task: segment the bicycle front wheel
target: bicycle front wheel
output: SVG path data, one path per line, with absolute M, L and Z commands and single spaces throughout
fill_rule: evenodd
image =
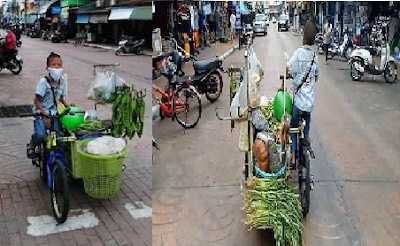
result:
M 69 210 L 69 193 L 68 182 L 66 173 L 64 165 L 62 164 L 60 160 L 56 159 L 53 164 L 53 180 L 51 194 L 50 192 L 51 197 L 51 201 L 53 209 L 54 217 L 59 225 L 65 222 L 67 218 Z
M 187 129 L 190 128 L 194 128 L 197 124 L 201 116 L 201 112 L 202 110 L 201 105 L 201 101 L 198 95 L 193 89 L 185 87 L 180 87 L 175 93 L 173 101 L 173 106 L 175 114 L 175 117 L 180 125 Z

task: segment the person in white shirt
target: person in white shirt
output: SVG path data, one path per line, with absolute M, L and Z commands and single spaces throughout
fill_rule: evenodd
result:
M 327 22 L 324 27 L 324 36 L 325 40 L 324 41 L 325 47 L 325 51 L 326 65 L 328 62 L 328 50 L 332 42 L 332 24 L 330 22 L 329 17 L 327 17 Z
M 230 26 L 231 34 L 231 44 L 233 43 L 235 35 L 236 29 L 236 17 L 234 12 L 233 11 L 230 17 L 230 24 L 231 28 Z
M 290 127 L 295 128 L 299 126 L 300 115 L 304 115 L 306 122 L 304 133 L 306 140 L 310 142 L 310 131 L 311 113 L 314 107 L 315 97 L 315 84 L 318 80 L 319 73 L 318 64 L 318 57 L 312 47 L 314 45 L 316 29 L 314 22 L 307 22 L 304 29 L 303 40 L 303 46 L 302 46 L 296 50 L 293 56 L 288 63 L 286 73 L 291 75 L 293 78 L 293 85 L 295 92 L 293 109 Z M 295 133 L 291 136 L 293 143 L 292 143 L 291 166 L 295 165 L 295 151 L 297 148 L 297 138 Z

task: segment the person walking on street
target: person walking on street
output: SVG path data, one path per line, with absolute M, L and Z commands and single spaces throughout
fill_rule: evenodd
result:
M 327 24 L 325 24 L 324 29 L 324 38 L 325 50 L 326 66 L 328 63 L 328 50 L 332 42 L 332 24 L 330 22 L 329 17 L 327 17 Z
M 233 11 L 230 17 L 230 23 L 231 39 L 231 44 L 233 44 L 235 36 L 236 30 L 236 17 L 234 12 Z

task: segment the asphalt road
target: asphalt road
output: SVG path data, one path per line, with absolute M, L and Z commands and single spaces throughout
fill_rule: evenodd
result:
M 398 230 L 400 223 L 400 171 L 397 167 L 400 154 L 400 131 L 397 126 L 400 119 L 400 84 L 387 84 L 381 76 L 373 77 L 369 76 L 363 77 L 363 82 L 352 82 L 347 62 L 336 58 L 327 65 L 322 55 L 319 59 L 320 78 L 316 86 L 316 99 L 311 124 L 311 138 L 316 158 L 310 163 L 315 180 L 315 186 L 311 196 L 310 214 L 304 220 L 306 245 L 326 246 L 331 245 L 355 246 L 360 245 L 400 245 Z M 220 122 L 215 116 L 214 108 L 224 108 L 220 110 L 229 116 L 229 77 L 223 74 L 225 85 L 222 97 L 212 105 L 203 98 L 203 115 L 195 129 L 185 131 L 182 127 L 169 119 L 153 123 L 153 133 L 161 146 L 161 150 L 154 152 L 153 181 L 153 245 L 274 245 L 272 233 L 268 231 L 248 231 L 242 225 L 243 213 L 240 209 L 243 200 L 240 194 L 241 171 L 245 156 L 238 149 L 238 128 L 231 134 L 229 122 Z M 254 42 L 254 48 L 265 72 L 265 77 L 261 83 L 261 94 L 272 98 L 280 86 L 279 75 L 283 74 L 285 67 L 284 54 L 285 50 L 291 56 L 301 44 L 301 37 L 290 32 L 277 32 L 277 25 L 271 24 L 267 37 L 257 37 Z M 220 44 L 202 52 L 201 58 L 208 58 L 216 54 L 220 54 L 229 49 L 229 45 Z M 226 60 L 223 67 L 236 66 L 243 66 L 243 51 L 239 51 Z M 165 81 L 160 79 L 152 83 L 163 85 Z M 189 63 L 185 68 L 191 72 Z

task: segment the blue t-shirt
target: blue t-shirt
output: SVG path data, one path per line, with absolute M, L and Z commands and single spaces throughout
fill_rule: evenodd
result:
M 47 114 L 52 115 L 56 115 L 57 111 L 58 102 L 60 101 L 61 97 L 65 98 L 66 92 L 66 86 L 62 79 L 61 79 L 60 83 L 57 87 L 51 82 L 56 97 L 56 101 L 57 105 L 54 105 L 54 103 L 53 94 L 49 83 L 45 77 L 41 78 L 36 88 L 35 94 L 40 96 L 41 97 L 40 102 L 42 106 L 45 110 Z M 35 113 L 40 111 L 35 107 L 32 108 Z

